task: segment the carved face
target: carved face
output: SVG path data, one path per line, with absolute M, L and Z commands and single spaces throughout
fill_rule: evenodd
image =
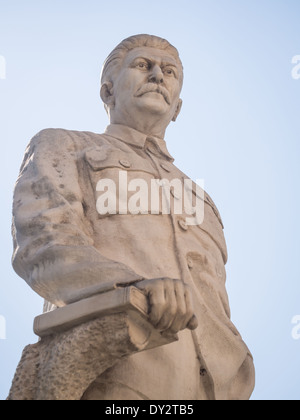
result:
M 121 114 L 123 121 L 127 114 L 134 115 L 134 113 L 140 114 L 141 112 L 159 115 L 170 122 L 174 117 L 175 119 L 181 107 L 180 94 L 182 83 L 182 68 L 171 54 L 165 51 L 148 47 L 142 47 L 134 49 L 127 54 L 125 58 L 121 69 L 113 82 L 112 94 L 114 98 L 114 115 Z

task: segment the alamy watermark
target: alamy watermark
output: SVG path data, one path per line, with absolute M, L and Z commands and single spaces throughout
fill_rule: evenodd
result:
M 204 184 L 203 180 L 197 180 L 196 185 L 191 179 L 151 179 L 149 183 L 145 179 L 137 178 L 128 180 L 128 171 L 119 171 L 119 176 L 117 182 L 112 179 L 102 179 L 97 183 L 96 190 L 98 196 L 96 206 L 98 212 L 101 216 L 118 214 L 123 215 L 145 215 L 172 214 L 185 216 L 185 222 L 187 226 L 202 225 L 204 218 Z
M 300 340 L 300 315 L 295 315 L 292 320 L 292 323 L 294 326 L 292 330 L 292 338 L 295 340 Z
M 0 80 L 5 80 L 6 78 L 6 60 L 4 56 L 0 55 Z
M 5 340 L 6 338 L 6 320 L 4 316 L 0 315 L 0 340 Z
M 292 78 L 295 80 L 299 80 L 300 78 L 300 55 L 295 55 L 292 59 L 292 64 L 294 64 L 294 66 L 292 70 Z

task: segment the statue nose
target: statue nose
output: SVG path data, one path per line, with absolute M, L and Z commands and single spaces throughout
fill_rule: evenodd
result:
M 160 84 L 162 84 L 164 81 L 163 73 L 161 69 L 158 65 L 157 65 L 153 67 L 149 76 L 149 82 Z

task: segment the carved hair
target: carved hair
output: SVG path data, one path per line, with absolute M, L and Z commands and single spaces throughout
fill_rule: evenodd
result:
M 124 40 L 113 50 L 104 63 L 102 71 L 101 80 L 101 84 L 108 82 L 112 82 L 115 75 L 120 69 L 122 65 L 124 59 L 127 53 L 132 50 L 139 47 L 151 47 L 166 51 L 172 55 L 176 60 L 182 70 L 181 73 L 181 84 L 183 80 L 183 67 L 177 49 L 173 46 L 166 40 L 162 38 L 155 36 L 143 34 L 138 35 L 132 36 Z

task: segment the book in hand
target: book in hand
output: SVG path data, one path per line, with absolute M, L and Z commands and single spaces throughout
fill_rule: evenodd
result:
M 34 330 L 35 334 L 42 338 L 55 334 L 67 331 L 84 323 L 110 315 L 120 314 L 120 317 L 125 315 L 126 317 L 130 338 L 141 343 L 140 346 L 135 343 L 140 350 L 144 350 L 168 344 L 178 340 L 178 335 L 160 333 L 148 320 L 149 305 L 148 300 L 143 292 L 133 286 L 121 287 L 83 299 L 79 301 L 43 314 L 35 318 L 34 323 Z

